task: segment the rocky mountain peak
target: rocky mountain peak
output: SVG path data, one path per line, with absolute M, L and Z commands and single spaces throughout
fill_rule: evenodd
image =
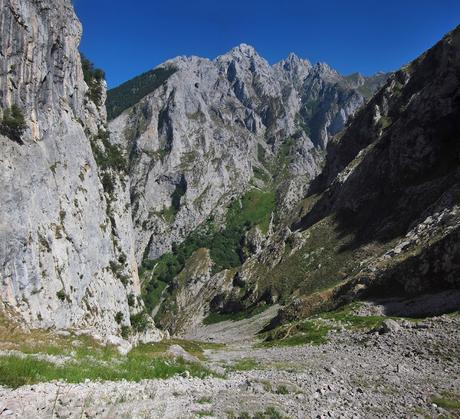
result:
M 320 77 L 326 80 L 334 80 L 338 79 L 342 77 L 338 72 L 326 63 L 322 62 L 318 62 L 312 66 L 311 71 L 312 76 L 315 76 Z
M 297 55 L 295 53 L 291 52 L 287 57 L 287 58 L 281 61 L 281 62 L 283 66 L 286 70 L 290 70 L 297 67 L 304 67 L 309 68 L 311 67 L 311 63 L 306 59 L 301 58 Z
M 259 55 L 255 49 L 254 47 L 245 43 L 242 43 L 237 46 L 231 49 L 228 54 L 234 55 L 235 56 L 239 56 L 249 58 L 251 58 Z

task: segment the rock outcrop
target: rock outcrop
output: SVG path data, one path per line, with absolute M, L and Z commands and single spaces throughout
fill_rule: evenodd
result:
M 0 0 L 0 105 L 4 116 L 13 107 L 19 110 L 25 123 L 20 136 L 13 135 L 3 119 L 0 141 L 0 203 L 0 294 L 3 305 L 19 313 L 25 321 L 33 327 L 84 328 L 106 335 L 119 334 L 122 326 L 130 326 L 130 315 L 143 308 L 138 298 L 140 291 L 129 202 L 129 180 L 117 164 L 124 154 L 108 142 L 106 133 L 105 84 L 101 77 L 90 72 L 84 75 L 78 49 L 82 28 L 75 14 L 70 0 Z

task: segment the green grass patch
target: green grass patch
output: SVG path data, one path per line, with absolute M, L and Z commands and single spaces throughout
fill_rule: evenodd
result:
M 294 323 L 280 326 L 273 330 L 264 334 L 264 341 L 257 346 L 262 347 L 273 347 L 294 346 L 310 344 L 311 345 L 319 345 L 327 342 L 327 335 L 330 329 L 330 327 L 321 321 L 305 320 Z
M 257 189 L 252 189 L 241 198 L 241 202 L 235 201 L 230 208 L 227 214 L 226 228 L 231 228 L 237 226 L 253 226 L 258 225 L 263 233 L 267 232 L 271 214 L 275 206 L 275 196 L 273 192 L 267 191 L 261 191 Z
M 108 360 L 118 355 L 118 351 L 114 346 L 110 345 L 105 346 L 96 341 L 93 337 L 85 335 L 77 336 L 72 335 L 64 337 L 55 335 L 46 330 L 38 329 L 27 332 L 22 329 L 20 325 L 13 321 L 9 320 L 0 313 L 0 350 L 16 350 L 26 354 L 38 354 L 71 356 L 76 359 L 82 359 L 86 357 L 91 357 L 100 360 Z
M 289 392 L 288 388 L 284 385 L 279 385 L 276 390 L 276 393 L 281 395 L 285 395 L 289 394 Z
M 242 358 L 228 368 L 229 371 L 247 371 L 260 369 L 260 365 L 259 362 L 252 358 Z
M 432 401 L 434 403 L 440 407 L 449 411 L 453 413 L 460 413 L 460 397 L 457 395 L 452 394 L 448 393 L 444 393 L 441 395 L 433 398 Z
M 212 401 L 213 400 L 209 397 L 203 397 L 199 398 L 196 402 L 199 404 L 210 404 Z
M 186 363 L 181 360 L 172 360 L 149 357 L 134 351 L 125 358 L 112 359 L 112 362 L 101 362 L 91 359 L 69 362 L 59 365 L 29 357 L 22 358 L 17 356 L 0 357 L 0 384 L 14 388 L 25 385 L 58 380 L 63 380 L 70 383 L 79 383 L 87 379 L 105 381 L 116 381 L 125 380 L 137 382 L 144 379 L 164 379 L 188 371 L 191 376 L 203 378 L 210 375 L 209 371 L 197 364 Z
M 114 346 L 101 344 L 89 336 L 57 336 L 48 331 L 42 330 L 32 330 L 26 333 L 19 325 L 0 314 L 0 350 L 15 350 L 23 353 L 25 357 L 13 356 L 6 356 L 0 357 L 0 384 L 13 387 L 45 381 L 58 380 L 65 380 L 69 382 L 80 382 L 86 379 L 97 380 L 119 380 L 123 379 L 137 381 L 146 378 L 165 378 L 187 371 L 193 376 L 199 377 L 210 375 L 209 371 L 200 365 L 187 363 L 180 360 L 172 359 L 167 353 L 168 348 L 173 344 L 178 344 L 191 354 L 200 359 L 204 359 L 204 350 L 221 348 L 225 345 L 211 343 L 174 339 L 139 346 L 135 348 L 125 357 L 121 356 Z M 71 358 L 66 364 L 60 365 L 37 359 L 36 354 L 63 355 Z

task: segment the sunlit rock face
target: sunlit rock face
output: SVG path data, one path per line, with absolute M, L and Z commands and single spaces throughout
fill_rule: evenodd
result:
M 78 49 L 82 27 L 76 17 L 70 0 L 0 0 L 0 105 L 3 113 L 14 105 L 22 110 L 27 128 L 19 139 L 0 134 L 0 294 L 4 306 L 18 313 L 32 326 L 65 328 L 74 327 L 96 330 L 101 334 L 119 333 L 121 325 L 129 325 L 131 312 L 139 311 L 139 282 L 134 254 L 128 178 L 109 167 L 105 167 L 105 179 L 111 178 L 110 194 L 101 186 L 102 172 L 96 163 L 90 142 L 101 151 L 104 147 L 99 137 L 104 137 L 106 121 L 105 100 L 105 81 L 99 80 L 92 86 L 98 93 L 96 100 L 85 82 Z M 121 313 L 120 325 L 115 320 L 116 313 Z

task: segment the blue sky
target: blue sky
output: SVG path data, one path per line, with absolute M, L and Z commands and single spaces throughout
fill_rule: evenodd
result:
M 267 0 L 165 0 L 133 0 L 129 2 L 117 0 L 72 0 L 78 15 L 83 24 L 84 31 L 81 49 L 97 66 L 105 70 L 109 86 L 113 87 L 177 55 L 197 55 L 212 58 L 243 42 L 253 45 L 259 53 L 272 63 L 284 58 L 290 51 L 313 62 L 325 61 L 344 75 L 357 71 L 367 75 L 380 71 L 391 71 L 410 61 L 435 43 L 447 32 L 460 24 L 460 0 L 388 0 L 384 1 L 294 0 L 273 1 Z

